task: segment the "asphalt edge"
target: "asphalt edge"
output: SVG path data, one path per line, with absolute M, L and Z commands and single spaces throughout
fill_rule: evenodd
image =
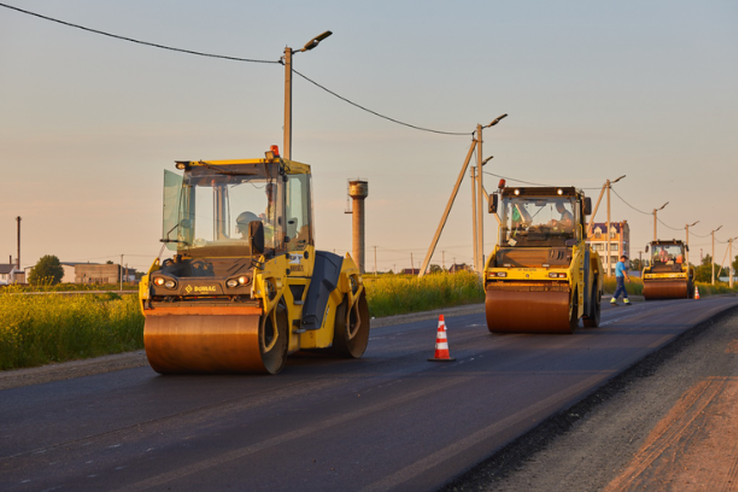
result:
M 596 388 L 579 401 L 551 416 L 524 434 L 516 438 L 475 466 L 443 485 L 437 492 L 468 492 L 488 489 L 492 483 L 503 479 L 515 471 L 534 453 L 543 449 L 557 438 L 572 429 L 574 425 L 611 398 L 619 394 L 635 381 L 653 375 L 657 369 L 683 350 L 695 339 L 724 319 L 738 313 L 738 305 L 733 305 L 686 330 L 664 345 L 637 361 Z

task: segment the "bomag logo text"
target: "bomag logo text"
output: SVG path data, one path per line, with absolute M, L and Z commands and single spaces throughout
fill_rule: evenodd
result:
M 215 293 L 216 291 L 216 287 L 212 285 L 208 286 L 195 286 L 187 285 L 185 289 L 187 294 L 188 293 L 193 292 L 197 294 L 200 293 Z

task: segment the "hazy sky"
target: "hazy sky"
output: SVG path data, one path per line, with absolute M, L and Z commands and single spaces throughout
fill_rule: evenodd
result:
M 684 237 L 684 224 L 701 221 L 689 231 L 693 260 L 700 249 L 710 253 L 710 231 L 718 227 L 715 258 L 722 260 L 729 238 L 738 236 L 736 190 L 738 143 L 738 4 L 734 0 L 508 1 L 296 1 L 0 0 L 6 4 L 95 29 L 168 46 L 228 56 L 278 61 L 287 45 L 296 49 L 326 29 L 334 32 L 313 51 L 295 54 L 294 68 L 332 91 L 374 111 L 417 126 L 467 135 L 447 136 L 407 128 L 366 113 L 296 76 L 293 91 L 293 159 L 313 165 L 318 248 L 343 253 L 351 250 L 351 218 L 347 214 L 347 179 L 368 179 L 366 269 L 374 270 L 374 249 L 379 270 L 409 268 L 411 252 L 417 268 L 427 250 L 467 152 L 475 128 L 506 112 L 510 116 L 484 133 L 484 157 L 494 155 L 484 172 L 533 183 L 582 187 L 595 201 L 605 180 L 628 175 L 612 189 L 612 219 L 630 222 L 634 258 L 653 234 L 653 209 L 670 202 L 659 214 L 659 237 Z M 174 160 L 260 158 L 272 143 L 282 145 L 284 66 L 194 56 L 122 41 L 75 29 L 0 7 L 0 264 L 16 253 L 16 216 L 22 216 L 22 265 L 33 265 L 43 254 L 55 254 L 63 261 L 123 261 L 140 270 L 146 270 L 160 250 L 162 170 L 173 170 Z M 468 173 L 432 263 L 472 262 L 471 195 Z M 496 220 L 485 213 L 485 252 L 491 251 L 496 241 Z M 485 173 L 485 188 L 494 190 L 499 177 Z M 604 201 L 595 220 L 605 221 Z

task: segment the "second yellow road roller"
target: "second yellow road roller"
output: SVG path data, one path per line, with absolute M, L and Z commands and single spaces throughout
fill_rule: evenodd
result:
M 274 146 L 261 159 L 205 161 L 176 161 L 176 167 L 182 174 L 165 170 L 162 243 L 171 250 L 171 258 L 158 258 L 140 283 L 139 296 L 145 318 L 144 341 L 146 354 L 152 368 L 160 373 L 257 373 L 276 374 L 282 369 L 289 354 L 299 351 L 320 352 L 346 358 L 359 358 L 367 347 L 370 325 L 366 293 L 359 269 L 348 253 L 345 257 L 315 249 L 310 165 L 279 157 L 279 149 Z
M 506 187 L 503 179 L 497 193 L 490 195 L 489 211 L 499 215 L 499 233 L 498 244 L 487 260 L 484 272 L 484 282 L 486 293 L 486 318 L 489 331 L 495 333 L 515 332 L 530 333 L 573 333 L 582 318 L 585 327 L 598 327 L 600 320 L 600 304 L 603 292 L 603 270 L 599 256 L 586 242 L 586 216 L 591 213 L 591 200 L 575 187 Z
M 656 240 L 647 245 L 645 251 L 650 254 L 649 266 L 645 267 L 642 274 L 643 282 L 643 295 L 646 300 L 684 298 L 692 298 L 694 294 L 694 270 L 688 263 L 686 254 L 689 247 L 680 240 L 673 239 L 671 240 Z

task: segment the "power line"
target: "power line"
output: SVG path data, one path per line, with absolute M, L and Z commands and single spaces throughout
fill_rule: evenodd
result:
M 473 135 L 474 132 L 453 132 L 436 130 L 418 126 L 400 121 L 367 108 L 344 97 L 327 88 L 294 69 L 292 69 L 292 72 L 298 75 L 315 86 L 355 107 L 378 117 L 403 126 L 418 130 L 437 134 L 459 136 Z
M 155 48 L 199 56 L 242 62 L 270 64 L 284 64 L 283 60 L 269 60 L 246 58 L 202 52 L 193 50 L 178 48 L 115 34 L 69 22 L 12 6 L 1 2 L 0 7 L 2 7 L 45 20 L 88 32 L 112 38 Z M 317 87 L 339 99 L 363 111 L 396 124 L 421 131 L 443 135 L 462 136 L 468 135 L 474 132 L 453 132 L 430 129 L 404 122 L 377 112 L 359 104 L 329 89 L 292 68 L 293 72 Z
M 18 12 L 36 17 L 70 27 L 120 40 L 171 51 L 184 53 L 199 56 L 223 59 L 234 61 L 257 63 L 276 64 L 280 64 L 280 60 L 265 60 L 236 57 L 231 56 L 214 54 L 168 46 L 119 35 L 69 22 L 47 16 L 2 3 L 0 3 L 0 7 L 4 7 Z
M 657 217 L 657 221 L 669 229 L 676 231 L 680 231 L 685 228 L 675 228 L 670 226 Z
M 526 181 L 516 178 L 500 175 L 487 171 L 483 171 L 483 173 L 489 175 L 507 180 L 534 186 L 547 186 L 545 187 L 560 186 L 558 185 L 546 184 Z M 582 187 L 581 190 L 599 190 L 599 187 Z
M 642 214 L 647 215 L 651 215 L 651 213 L 642 211 L 636 208 L 629 203 L 625 200 L 612 188 L 611 187 L 611 191 L 624 203 L 629 207 L 634 210 Z

